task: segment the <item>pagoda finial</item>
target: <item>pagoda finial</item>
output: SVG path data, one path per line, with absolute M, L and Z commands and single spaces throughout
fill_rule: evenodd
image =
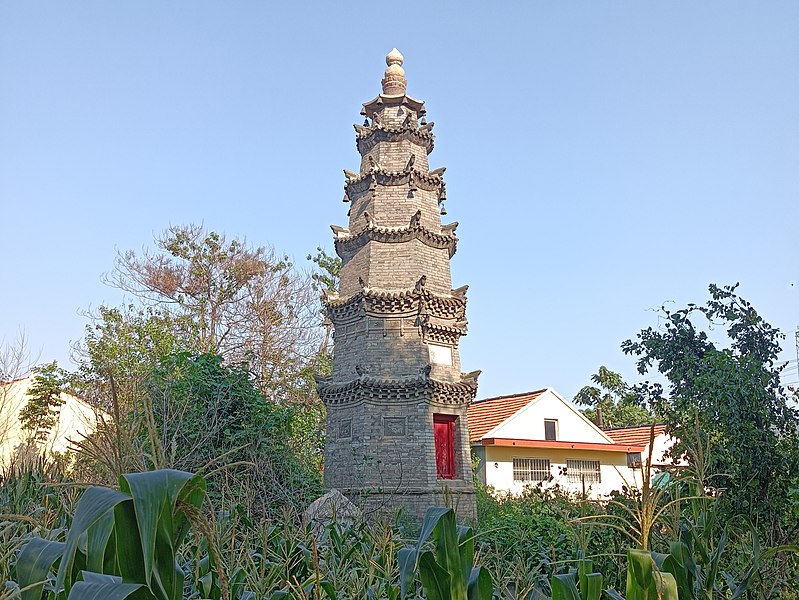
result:
M 381 81 L 383 93 L 387 95 L 401 95 L 405 93 L 407 86 L 407 82 L 404 70 L 402 66 L 404 59 L 403 55 L 394 47 L 386 57 L 387 68 L 386 68 L 383 80 Z

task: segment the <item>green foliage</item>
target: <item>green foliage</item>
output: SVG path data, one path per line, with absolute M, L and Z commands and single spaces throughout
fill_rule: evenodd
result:
M 672 574 L 660 571 L 656 568 L 650 552 L 640 549 L 630 548 L 627 554 L 628 563 L 626 593 L 626 600 L 678 600 L 678 594 L 676 582 Z
M 220 356 L 209 354 L 194 356 L 186 352 L 165 357 L 146 382 L 143 390 L 151 408 L 156 435 L 151 438 L 150 453 L 156 466 L 170 466 L 191 471 L 213 471 L 212 488 L 215 494 L 226 492 L 226 503 L 242 504 L 260 514 L 278 515 L 281 507 L 290 506 L 298 509 L 312 500 L 321 490 L 318 472 L 301 464 L 293 450 L 292 434 L 305 425 L 297 425 L 297 414 L 302 418 L 308 415 L 290 407 L 280 406 L 266 400 L 255 385 L 245 365 L 224 364 Z
M 598 372 L 591 377 L 592 382 L 596 385 L 583 387 L 574 398 L 575 403 L 590 406 L 580 411 L 601 428 L 645 425 L 657 422 L 657 416 L 637 402 L 636 395 L 623 380 L 620 374 L 609 370 L 604 366 L 600 366 Z
M 28 401 L 18 415 L 23 429 L 30 431 L 35 442 L 45 442 L 58 421 L 60 409 L 64 402 L 61 396 L 65 389 L 67 376 L 65 371 L 57 366 L 57 361 L 32 368 L 34 374 L 32 384 L 27 392 Z
M 398 554 L 400 569 L 401 598 L 406 598 L 413 588 L 414 577 L 417 569 L 426 597 L 431 600 L 491 600 L 493 593 L 493 584 L 490 574 L 484 567 L 473 567 L 474 553 L 474 530 L 470 527 L 456 525 L 454 510 L 446 508 L 432 507 L 427 510 L 420 535 L 415 546 L 401 549 Z
M 702 438 L 712 448 L 707 469 L 715 475 L 710 484 L 722 491 L 720 508 L 727 517 L 739 514 L 747 516 L 774 535 L 785 535 L 786 524 L 795 533 L 797 524 L 783 521 L 791 481 L 799 467 L 799 423 L 796 410 L 788 405 L 776 365 L 782 334 L 760 317 L 751 304 L 734 293 L 737 286 L 719 287 L 711 284 L 709 301 L 703 306 L 691 304 L 685 309 L 673 311 L 662 309 L 664 321 L 661 329 L 648 328 L 638 334 L 637 341 L 627 340 L 622 346 L 625 353 L 636 355 L 639 373 L 646 374 L 655 366 L 669 382 L 668 394 L 657 384 L 640 384 L 636 389 L 639 400 L 650 404 L 665 418 L 670 432 L 679 439 L 688 439 L 697 418 Z M 724 348 L 693 322 L 696 317 L 713 330 L 723 326 L 730 344 Z M 674 452 L 678 454 L 685 448 L 678 445 Z
M 594 556 L 594 562 L 604 575 L 605 585 L 619 585 L 623 569 L 622 558 L 629 541 L 626 535 L 616 529 L 596 526 L 590 519 L 580 520 L 604 512 L 604 508 L 583 498 L 570 496 L 556 487 L 528 486 L 520 496 L 503 495 L 495 496 L 478 485 L 478 524 L 477 537 L 483 563 L 491 572 L 498 588 L 516 590 L 517 597 L 535 593 L 542 594 L 550 588 L 552 575 L 560 574 L 564 565 L 577 564 L 586 556 Z
M 56 477 L 26 471 L 0 481 L 0 494 L 5 506 L 28 510 L 33 517 L 0 515 L 0 549 L 17 556 L 0 564 L 10 594 L 23 600 L 63 600 L 68 596 L 122 598 L 129 594 L 149 598 L 209 598 L 213 600 L 380 598 L 393 600 L 462 594 L 462 586 L 452 584 L 455 577 L 465 582 L 466 597 L 595 599 L 601 589 L 609 599 L 623 596 L 603 586 L 625 587 L 629 570 L 633 568 L 628 585 L 646 589 L 626 588 L 627 598 L 653 598 L 652 585 L 664 592 L 672 574 L 681 599 L 762 598 L 784 597 L 794 581 L 775 581 L 766 569 L 768 561 L 780 553 L 797 548 L 760 548 L 754 536 L 747 547 L 737 528 L 719 539 L 711 501 L 704 525 L 715 533 L 705 540 L 705 533 L 685 519 L 680 540 L 672 541 L 663 552 L 638 553 L 618 566 L 600 556 L 552 561 L 545 579 L 532 563 L 525 566 L 536 586 L 488 577 L 493 568 L 487 558 L 490 531 L 457 527 L 445 509 L 437 509 L 412 547 L 396 524 L 360 522 L 345 526 L 334 522 L 307 528 L 287 513 L 272 521 L 255 521 L 243 513 L 200 511 L 203 495 L 200 480 L 182 472 L 164 471 L 126 475 L 120 480 L 121 489 L 91 488 L 82 495 L 72 518 L 72 503 L 63 494 L 72 490 Z M 615 547 L 602 537 L 590 552 L 607 553 Z M 40 484 L 61 483 L 42 496 Z M 583 513 L 589 509 L 577 502 L 572 511 Z M 694 514 L 686 501 L 681 514 Z M 517 529 L 516 536 L 523 539 L 526 531 Z M 770 581 L 758 581 L 763 572 Z M 574 530 L 579 523 L 565 523 Z
M 316 255 L 308 255 L 306 259 L 311 261 L 317 265 L 318 269 L 313 275 L 313 280 L 325 290 L 333 291 L 338 289 L 340 274 L 342 263 L 340 258 L 328 255 L 323 248 L 317 246 L 317 251 Z
M 183 598 L 184 573 L 177 560 L 177 551 L 189 530 L 189 519 L 196 519 L 203 501 L 205 486 L 202 478 L 180 471 L 162 470 L 150 472 L 124 475 L 120 481 L 120 491 L 99 487 L 89 487 L 79 501 L 65 542 L 33 537 L 22 549 L 16 562 L 16 578 L 25 600 L 38 600 L 48 580 L 49 573 L 57 568 L 57 576 L 50 590 L 56 597 L 63 591 L 71 600 L 83 600 L 101 597 L 121 599 L 135 593 L 138 597 L 156 600 L 179 600 Z
M 142 382 L 159 363 L 162 357 L 181 351 L 197 351 L 197 347 L 186 333 L 187 324 L 176 318 L 168 312 L 157 307 L 138 308 L 132 304 L 122 308 L 112 308 L 101 306 L 92 314 L 93 320 L 86 328 L 83 343 L 79 346 L 80 366 L 78 374 L 72 378 L 72 383 L 81 391 L 81 396 L 101 406 L 109 412 L 113 411 L 111 400 L 110 380 L 113 379 L 118 399 L 122 405 L 122 410 L 128 410 L 135 401 Z

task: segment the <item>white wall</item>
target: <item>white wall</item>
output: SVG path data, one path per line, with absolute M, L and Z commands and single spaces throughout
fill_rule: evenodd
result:
M 616 452 L 584 450 L 554 449 L 545 449 L 514 447 L 489 446 L 481 448 L 479 456 L 485 455 L 485 483 L 499 491 L 519 494 L 528 483 L 513 481 L 513 458 L 548 458 L 550 462 L 550 472 L 553 479 L 544 486 L 558 485 L 572 493 L 583 493 L 582 485 L 578 483 L 570 484 L 565 472 L 568 459 L 587 460 L 598 460 L 600 464 L 601 483 L 591 486 L 586 490 L 590 498 L 605 497 L 615 490 L 620 490 L 625 485 L 640 485 L 640 471 L 637 476 L 626 464 L 626 452 Z M 478 472 L 482 474 L 482 469 L 478 468 Z
M 604 443 L 612 442 L 602 431 L 597 428 L 572 406 L 549 388 L 532 402 L 515 414 L 507 421 L 486 434 L 484 438 L 501 438 L 545 440 L 544 425 L 544 419 L 556 419 L 558 423 L 558 440 Z
M 0 385 L 0 466 L 9 464 L 17 447 L 29 439 L 32 432 L 23 429 L 18 415 L 28 402 L 27 392 L 32 383 L 31 377 Z M 70 439 L 79 440 L 96 430 L 97 419 L 94 409 L 79 399 L 68 394 L 62 394 L 61 398 L 64 402 L 60 409 L 59 418 L 49 437 L 40 447 L 46 452 L 63 452 L 69 449 Z

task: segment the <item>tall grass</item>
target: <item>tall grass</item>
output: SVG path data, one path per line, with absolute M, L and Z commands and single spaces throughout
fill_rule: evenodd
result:
M 124 576 L 128 592 L 162 600 L 194 599 L 235 600 L 373 598 L 397 599 L 431 597 L 420 572 L 419 558 L 427 552 L 428 584 L 441 574 L 433 562 L 443 568 L 446 558 L 435 552 L 436 534 L 418 541 L 418 532 L 402 521 L 309 524 L 296 512 L 285 510 L 276 518 L 254 520 L 250 514 L 233 506 L 220 510 L 195 494 L 192 500 L 180 490 L 196 478 L 180 475 L 181 484 L 154 494 L 156 509 L 147 533 L 138 518 L 137 499 L 156 477 L 149 473 L 124 477 L 118 490 L 85 493 L 51 463 L 40 462 L 17 466 L 0 476 L 0 577 L 22 585 L 7 585 L 0 596 L 25 600 L 63 600 L 78 587 L 69 600 L 80 599 L 82 594 L 120 584 Z M 698 507 L 706 513 L 691 513 L 686 493 L 678 514 L 663 517 L 654 528 L 654 552 L 628 557 L 626 539 L 615 530 L 595 526 L 579 520 L 597 513 L 604 507 L 552 491 L 531 489 L 522 498 L 495 498 L 480 490 L 480 525 L 467 536 L 456 533 L 459 544 L 468 540 L 474 548 L 465 552 L 470 565 L 482 566 L 493 583 L 494 597 L 506 600 L 557 597 L 567 589 L 586 587 L 579 575 L 601 574 L 602 586 L 624 590 L 630 584 L 628 573 L 635 559 L 641 579 L 662 585 L 659 572 L 693 566 L 685 557 L 694 556 L 697 565 L 704 554 L 716 562 L 705 562 L 716 580 L 678 580 L 682 590 L 692 586 L 696 590 L 679 598 L 712 598 L 726 570 L 736 582 L 727 595 L 736 593 L 748 568 L 746 598 L 785 598 L 795 586 L 789 562 L 774 563 L 782 554 L 759 548 L 757 563 L 751 561 L 755 532 L 712 522 L 713 503 L 704 499 Z M 80 503 L 93 494 L 111 497 L 116 508 L 101 512 L 109 533 L 103 542 L 91 543 L 91 526 Z M 37 583 L 20 577 L 25 551 L 47 549 L 57 554 Z M 153 568 L 142 566 L 146 552 L 131 550 L 124 540 L 154 540 L 159 550 L 151 556 Z M 417 548 L 410 582 L 401 556 L 403 548 Z M 135 560 L 115 562 L 122 552 L 132 552 Z M 64 560 L 64 547 L 75 553 Z M 55 598 L 60 585 L 65 591 Z

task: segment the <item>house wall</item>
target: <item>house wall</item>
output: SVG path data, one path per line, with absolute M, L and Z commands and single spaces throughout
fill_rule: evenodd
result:
M 673 437 L 664 433 L 655 436 L 652 457 L 652 462 L 653 466 L 668 466 L 672 465 L 679 466 L 687 466 L 686 460 L 679 460 L 675 461 L 667 456 L 668 453 L 677 441 Z M 647 461 L 649 450 L 648 442 L 642 453 L 642 460 Z
M 582 493 L 582 486 L 578 484 L 570 484 L 565 473 L 568 459 L 587 460 L 599 460 L 601 483 L 586 490 L 590 497 L 595 498 L 609 495 L 613 490 L 620 490 L 623 486 L 640 480 L 640 474 L 636 477 L 632 470 L 627 467 L 626 452 L 597 451 L 589 450 L 547 449 L 516 447 L 485 446 L 475 448 L 477 457 L 484 457 L 484 468 L 478 467 L 478 475 L 484 473 L 483 482 L 499 491 L 519 494 L 528 483 L 513 481 L 513 458 L 548 458 L 550 462 L 550 470 L 553 480 L 544 485 L 549 486 L 557 484 L 562 488 L 574 493 Z
M 17 448 L 29 439 L 32 432 L 23 429 L 18 415 L 28 402 L 27 392 L 33 380 L 27 378 L 0 386 L 0 465 L 7 466 L 12 459 Z M 61 394 L 64 403 L 60 408 L 58 421 L 45 442 L 40 447 L 43 452 L 65 452 L 70 448 L 70 440 L 79 441 L 96 429 L 97 419 L 94 409 L 79 399 L 68 394 Z
M 486 434 L 484 438 L 501 438 L 545 440 L 544 419 L 556 419 L 558 423 L 558 440 L 587 442 L 606 443 L 610 441 L 603 433 L 588 421 L 572 407 L 550 390 L 547 390 L 533 402 L 521 410 L 507 421 Z

